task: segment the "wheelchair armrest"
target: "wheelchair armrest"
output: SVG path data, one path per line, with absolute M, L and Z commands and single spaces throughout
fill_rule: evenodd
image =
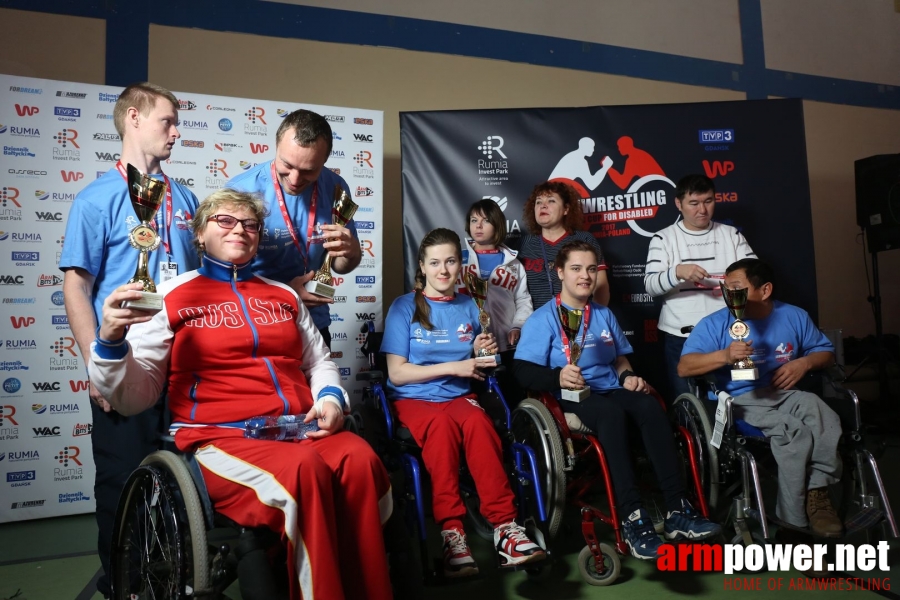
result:
M 357 381 L 364 381 L 368 382 L 379 381 L 383 381 L 384 377 L 383 372 L 379 370 L 370 370 L 357 373 L 356 378 Z

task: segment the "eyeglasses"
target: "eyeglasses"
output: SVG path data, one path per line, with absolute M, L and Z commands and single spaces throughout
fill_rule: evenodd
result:
M 261 222 L 255 219 L 240 219 L 227 215 L 214 215 L 209 218 L 210 221 L 215 221 L 221 228 L 230 230 L 235 228 L 238 222 L 240 222 L 244 230 L 251 233 L 258 233 L 261 228 Z

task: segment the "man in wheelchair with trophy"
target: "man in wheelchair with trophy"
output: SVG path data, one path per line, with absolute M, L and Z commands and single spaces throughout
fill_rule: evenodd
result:
M 735 416 L 765 434 L 778 467 L 777 517 L 794 529 L 808 528 L 815 536 L 834 538 L 843 535 L 843 526 L 831 502 L 828 487 L 840 480 L 842 468 L 838 447 L 842 432 L 839 416 L 817 395 L 796 389 L 797 384 L 810 372 L 834 365 L 834 347 L 804 310 L 773 299 L 773 269 L 757 258 L 743 258 L 727 268 L 722 290 L 727 306 L 700 320 L 686 341 L 678 367 L 680 377 L 697 377 L 710 373 L 714 376 L 716 387 L 734 398 Z M 725 412 L 720 409 L 718 421 Z

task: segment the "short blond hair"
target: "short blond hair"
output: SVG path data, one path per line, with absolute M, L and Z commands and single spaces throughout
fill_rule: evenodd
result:
M 214 192 L 201 202 L 191 222 L 194 236 L 194 245 L 202 255 L 199 244 L 198 233 L 204 232 L 211 217 L 217 213 L 219 209 L 226 206 L 235 209 L 244 209 L 253 214 L 256 219 L 262 223 L 268 214 L 265 202 L 259 194 L 240 191 L 229 188 L 223 188 Z
M 154 109 L 158 98 L 164 98 L 170 102 L 177 112 L 179 105 L 178 100 L 172 92 L 165 88 L 149 82 L 141 82 L 128 85 L 121 93 L 115 104 L 113 115 L 115 127 L 120 137 L 124 139 L 125 128 L 124 124 L 127 110 L 131 107 L 136 108 L 141 115 L 146 116 Z

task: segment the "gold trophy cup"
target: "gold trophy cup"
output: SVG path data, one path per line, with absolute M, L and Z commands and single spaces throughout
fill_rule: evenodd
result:
M 333 298 L 336 292 L 331 271 L 332 256 L 327 252 L 323 263 L 311 280 L 304 285 L 307 292 L 324 297 Z M 332 223 L 346 226 L 353 217 L 358 207 L 347 192 L 339 186 L 335 186 L 332 214 Z
M 720 286 L 724 300 L 731 314 L 736 319 L 729 328 L 729 333 L 733 339 L 742 341 L 749 336 L 749 326 L 742 320 L 746 307 L 748 295 L 748 289 L 728 289 L 724 283 L 720 281 Z M 759 379 L 758 369 L 750 357 L 733 362 L 731 375 L 732 381 L 745 381 Z
M 490 334 L 490 328 L 491 320 L 489 315 L 484 308 L 486 302 L 489 283 L 488 281 L 480 278 L 473 272 L 468 272 L 463 275 L 463 281 L 469 293 L 478 308 L 479 314 L 479 321 L 483 333 Z M 500 360 L 499 356 L 482 348 L 476 352 L 476 360 L 479 366 L 486 367 L 496 367 Z
M 583 310 L 571 310 L 560 304 L 558 307 L 558 312 L 561 324 L 564 331 L 569 340 L 569 346 L 570 350 L 568 359 L 569 364 L 576 365 L 581 355 L 582 349 L 576 340 L 576 337 L 581 327 L 583 316 Z M 561 399 L 573 402 L 580 402 L 586 399 L 590 394 L 590 388 L 572 389 L 563 388 L 561 391 Z
M 127 283 L 142 283 L 142 298 L 123 302 L 122 307 L 154 312 L 162 309 L 162 295 L 156 292 L 156 286 L 148 271 L 150 253 L 160 246 L 160 236 L 150 224 L 153 220 L 165 197 L 167 189 L 164 181 L 156 180 L 128 163 L 127 167 L 128 187 L 131 203 L 140 221 L 129 233 L 129 242 L 139 253 L 138 264 L 134 275 Z

